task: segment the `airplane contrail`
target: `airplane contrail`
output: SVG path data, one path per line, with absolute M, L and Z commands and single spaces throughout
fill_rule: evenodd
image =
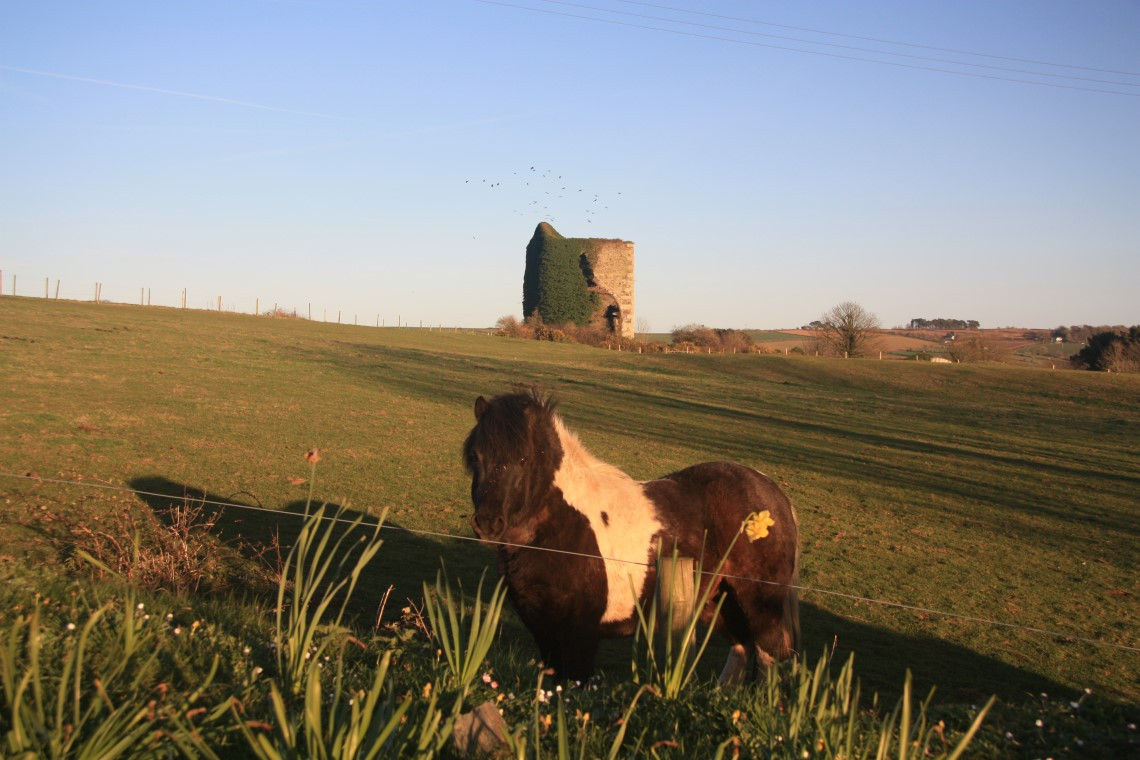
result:
M 322 118 L 343 120 L 343 117 L 322 113 L 290 109 L 233 99 L 169 89 L 77 76 L 35 69 L 0 65 L 0 70 L 73 81 L 182 97 L 221 103 L 243 107 L 269 111 Z

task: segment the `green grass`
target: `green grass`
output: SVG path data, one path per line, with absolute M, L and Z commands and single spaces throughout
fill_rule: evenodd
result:
M 216 499 L 300 512 L 308 490 L 306 450 L 321 449 L 315 497 L 373 517 L 387 508 L 390 524 L 469 538 L 470 497 L 458 450 L 471 425 L 474 396 L 502 392 L 513 382 L 538 383 L 558 393 L 563 415 L 595 454 L 644 479 L 705 459 L 735 459 L 773 475 L 792 497 L 802 523 L 803 585 L 1046 629 L 1135 647 L 1140 485 L 1140 377 L 995 366 L 835 360 L 777 356 L 641 355 L 477 335 L 335 325 L 196 311 L 8 298 L 0 299 L 0 470 L 181 496 L 187 487 Z M 941 703 L 981 704 L 991 692 L 1004 698 L 1008 731 L 1029 736 L 1042 692 L 1067 705 L 1086 689 L 1135 716 L 1140 694 L 1140 654 L 1047 635 L 807 592 L 802 610 L 806 649 L 813 654 L 837 641 L 837 661 L 855 651 L 864 689 L 897 698 L 909 666 L 919 695 L 937 684 Z M 167 499 L 0 477 L 0 575 L 8 595 L 31 591 L 65 572 L 68 553 L 59 540 L 70 523 L 98 520 L 116 509 L 158 507 Z M 472 588 L 494 556 L 470 541 L 384 531 L 385 545 L 356 592 L 363 610 L 375 615 L 385 588 L 393 584 L 389 614 L 436 575 L 440 558 Z M 287 543 L 300 526 L 296 519 L 230 509 L 220 524 L 223 539 L 265 544 L 276 529 Z M 607 672 L 619 680 L 629 672 L 628 642 L 617 642 L 603 653 Z M 531 644 L 508 620 L 507 635 L 524 654 Z

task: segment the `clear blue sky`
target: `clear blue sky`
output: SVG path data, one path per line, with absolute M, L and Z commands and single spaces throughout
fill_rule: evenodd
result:
M 566 236 L 620 237 L 637 243 L 637 314 L 656 332 L 686 323 L 763 328 L 798 326 L 843 299 L 858 301 L 891 327 L 915 317 L 976 319 L 989 327 L 1140 322 L 1140 4 L 1129 0 L 786 1 L 432 0 L 369 2 L 239 0 L 87 1 L 3 0 L 0 4 L 0 261 L 6 294 L 16 274 L 22 295 L 43 295 L 44 279 L 61 280 L 63 298 L 91 298 L 96 280 L 107 299 L 137 302 L 141 286 L 151 288 L 153 302 L 176 306 L 185 287 L 191 304 L 253 311 L 255 300 L 352 319 L 478 325 L 520 312 L 525 244 L 544 217 Z

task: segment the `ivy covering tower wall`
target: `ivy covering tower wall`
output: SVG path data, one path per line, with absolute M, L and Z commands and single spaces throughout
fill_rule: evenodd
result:
M 544 222 L 538 225 L 527 247 L 523 287 L 523 316 L 528 317 L 536 311 L 547 324 L 601 325 L 626 337 L 633 337 L 633 244 L 625 241 L 594 238 L 565 238 L 548 223 Z

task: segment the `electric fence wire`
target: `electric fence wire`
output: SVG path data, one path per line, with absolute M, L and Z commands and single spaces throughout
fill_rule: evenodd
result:
M 1140 652 L 1140 646 L 1130 646 L 1063 632 L 969 615 L 820 588 L 706 571 L 701 569 L 700 574 L 794 589 L 802 593 L 812 593 L 840 598 L 858 602 L 1016 630 L 1130 652 Z M 309 516 L 304 513 L 186 496 L 180 497 L 167 493 L 148 492 L 109 484 L 48 478 L 27 474 L 0 472 L 0 477 L 64 486 L 77 486 L 179 501 L 189 498 L 196 504 L 267 513 L 304 519 Z M 380 529 L 436 538 L 449 539 L 559 554 L 648 567 L 653 565 L 647 562 L 508 542 L 489 540 L 434 531 L 421 530 L 385 524 L 381 524 Z M 320 520 L 353 524 L 356 520 L 321 515 Z M 360 523 L 363 528 L 376 527 L 376 524 Z
M 1126 82 L 1066 74 L 1051 73 L 957 60 L 882 50 L 844 44 L 824 42 L 807 39 L 700 23 L 644 14 L 613 10 L 561 0 L 531 0 L 533 1 L 631 17 L 733 33 L 834 48 L 874 54 L 900 57 L 931 62 L 965 66 L 1037 76 L 1074 80 L 1128 87 L 1140 87 L 1140 82 Z
M 1101 68 L 977 52 L 874 37 L 855 35 L 812 28 L 795 26 L 693 10 L 674 6 L 667 6 L 633 0 L 612 0 L 615 2 L 664 10 L 749 24 L 779 28 L 816 34 L 912 48 L 1028 64 L 1121 75 L 1140 77 L 1140 72 Z
M 642 24 L 626 21 L 521 5 L 500 0 L 472 0 L 475 2 L 556 16 L 677 35 L 730 43 L 895 67 L 1046 87 L 1075 90 L 1128 97 L 1140 97 L 1140 92 L 1130 92 L 1046 81 L 1039 81 L 901 62 L 868 58 L 840 53 L 806 49 L 775 44 Z M 1136 84 L 1037 72 L 1024 72 L 1034 76 L 1059 77 L 1130 87 L 1140 86 Z M 667 23 L 683 24 L 737 33 L 776 37 L 755 32 L 717 27 L 690 22 L 662 19 Z M 868 50 L 875 54 L 900 56 L 935 61 L 943 60 L 892 52 Z M 963 62 L 950 62 L 959 65 L 1015 71 L 1020 70 Z M 837 47 L 850 47 L 830 43 L 803 41 L 807 44 Z M 560 0 L 535 0 L 539 2 L 557 2 L 568 5 Z M 623 12 L 597 9 L 602 12 L 617 13 Z M 1130 76 L 1130 72 L 1114 72 Z M 635 17 L 642 14 L 623 14 Z M 641 16 L 649 20 L 657 17 Z

